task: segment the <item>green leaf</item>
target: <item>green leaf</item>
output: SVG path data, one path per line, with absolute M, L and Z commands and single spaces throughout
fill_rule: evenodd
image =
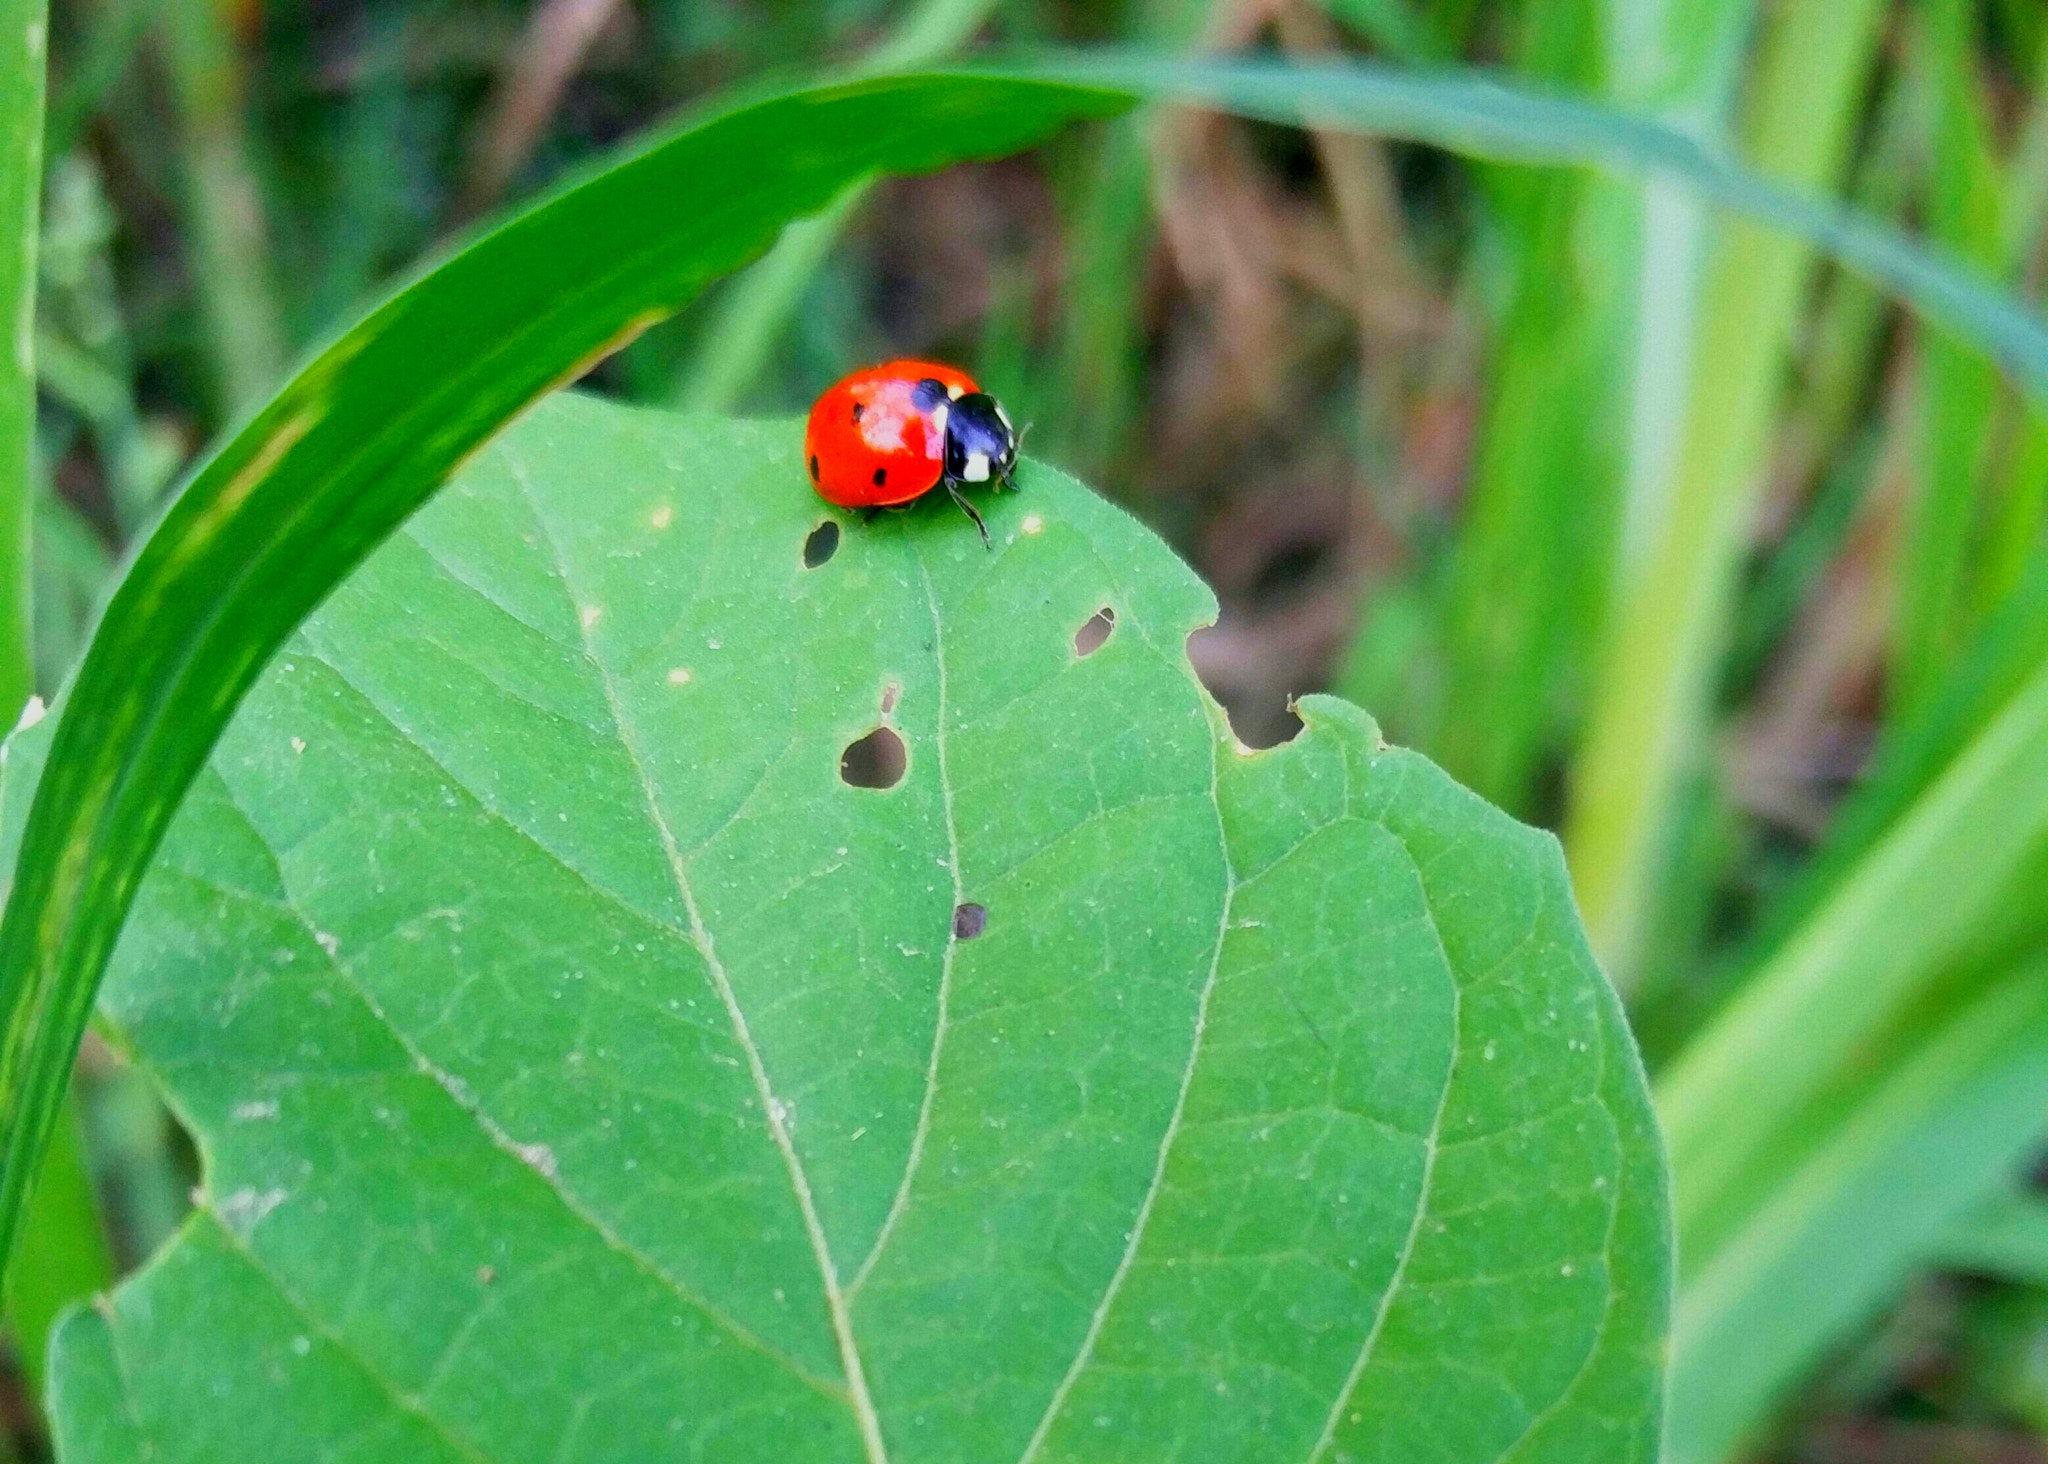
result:
M 444 1459 L 1250 1459 L 1651 1460 L 1668 1274 L 1663 1166 L 1633 1045 L 1578 926 L 1555 842 L 1491 809 L 1340 701 L 1308 699 L 1298 740 L 1262 755 L 1239 749 L 1183 650 L 1215 602 L 1155 538 L 1070 480 L 1031 464 L 1018 494 L 986 502 L 996 553 L 944 504 L 868 524 L 824 510 L 805 485 L 798 423 L 708 424 L 559 397 L 530 416 L 350 578 L 253 690 L 169 837 L 115 961 L 103 1011 L 194 1129 L 207 1165 L 199 1212 L 164 1256 L 60 1335 L 55 1403 L 65 1459 L 315 1457 Z M 901 739 L 900 781 L 850 787 L 841 756 L 881 726 Z M 1083 656 L 1074 633 L 1107 607 L 1110 637 Z M 837 549 L 811 569 L 805 547 L 826 522 Z
M 35 374 L 34 329 L 42 167 L 47 35 L 46 0 L 0 0 L 0 719 L 10 725 L 35 687 L 31 632 L 31 529 L 34 492 Z

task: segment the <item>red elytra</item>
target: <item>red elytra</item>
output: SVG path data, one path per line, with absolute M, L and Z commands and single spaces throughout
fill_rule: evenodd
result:
M 939 486 L 944 470 L 944 432 L 916 399 L 918 382 L 935 379 L 954 397 L 979 391 L 974 380 L 956 368 L 930 361 L 903 358 L 860 370 L 841 379 L 818 398 L 808 419 L 804 452 L 809 474 L 818 494 L 829 503 L 850 508 L 893 506 L 910 502 Z

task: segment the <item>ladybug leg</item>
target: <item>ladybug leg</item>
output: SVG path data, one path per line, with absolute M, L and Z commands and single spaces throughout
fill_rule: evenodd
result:
M 992 548 L 990 537 L 982 517 L 972 504 L 961 494 L 951 479 L 946 478 L 944 485 L 955 504 L 972 520 L 979 532 L 985 548 Z
M 883 506 L 870 506 L 860 511 L 863 524 L 872 524 L 883 511 Z

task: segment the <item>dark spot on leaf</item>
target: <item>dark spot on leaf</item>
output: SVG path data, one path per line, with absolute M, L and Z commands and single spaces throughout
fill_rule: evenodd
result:
M 900 683 L 893 680 L 885 683 L 880 700 L 880 713 L 885 718 L 889 717 L 895 709 L 900 697 L 901 691 Z
M 814 482 L 819 481 L 820 477 L 820 467 L 818 458 L 814 453 L 809 460 L 809 470 Z
M 492 1285 L 496 1278 L 495 1268 L 487 1264 L 479 1267 L 477 1274 L 477 1279 L 480 1284 L 486 1286 Z
M 879 790 L 891 789 L 900 782 L 907 768 L 907 751 L 901 737 L 889 727 L 879 727 L 848 745 L 841 755 L 839 776 L 851 787 Z
M 806 569 L 815 569 L 823 565 L 833 557 L 839 545 L 841 535 L 840 526 L 835 520 L 827 519 L 817 525 L 807 537 L 804 543 L 802 557 L 803 564 Z
M 1104 606 L 1077 631 L 1073 639 L 1073 646 L 1076 656 L 1084 658 L 1092 654 L 1107 641 L 1115 625 L 1116 617 L 1113 608 Z
M 884 486 L 886 482 L 887 472 L 886 468 L 878 468 L 874 470 L 872 479 L 873 483 L 876 487 Z
M 953 917 L 952 931 L 955 939 L 963 941 L 975 939 L 983 933 L 987 924 L 988 912 L 985 906 L 969 902 L 956 906 Z

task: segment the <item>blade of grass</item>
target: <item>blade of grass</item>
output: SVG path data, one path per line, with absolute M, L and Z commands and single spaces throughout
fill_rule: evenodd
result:
M 1969 546 L 1977 520 L 1986 446 L 1997 403 L 1998 385 L 1994 368 L 1961 343 L 1938 333 L 1926 343 L 1917 471 L 1899 561 L 1888 698 L 1892 716 L 1909 716 L 1933 693 L 1962 633 Z M 2003 178 L 1977 73 L 1978 43 L 1971 0 L 1936 0 L 1916 11 L 1916 46 L 1927 72 L 1934 114 L 1927 219 L 1932 236 L 1988 274 L 2001 272 Z
M 46 128 L 46 152 L 55 160 L 75 148 L 83 131 L 135 58 L 156 12 L 166 0 L 103 0 L 93 8 L 84 38 L 60 86 L 50 98 Z
M 1361 36 L 1387 55 L 1409 61 L 1441 59 L 1446 53 L 1445 43 L 1434 31 L 1432 18 L 1418 11 L 1406 0 L 1318 0 L 1321 9 L 1333 20 Z
M 675 401 L 683 410 L 710 413 L 730 411 L 758 377 L 810 285 L 875 181 L 870 177 L 853 181 L 824 212 L 789 225 L 773 249 L 729 284 L 719 298 L 703 333 L 702 343 L 682 370 Z M 857 74 L 877 74 L 929 66 L 963 46 L 994 10 L 994 0 L 916 0 L 898 28 L 861 61 Z
M 1931 1258 L 1946 1267 L 1988 1275 L 2048 1290 L 2048 1196 L 2015 1190 L 1994 1196 L 1976 1206 L 1951 1225 L 1931 1248 Z
M 1831 1347 L 1877 1311 L 1989 1185 L 2007 1183 L 2038 1145 L 2048 1109 L 2048 965 L 2036 959 L 1948 1017 L 1910 1019 L 1893 1049 L 1870 1056 L 1870 1080 L 1833 1097 L 1801 1126 L 1815 1138 L 1792 1162 L 1771 1166 L 1740 1226 L 1705 1255 L 1690 1256 L 1681 1282 L 1674 1338 L 1665 1464 L 1710 1464 L 1737 1456 L 1765 1425 L 1788 1390 Z
M 249 161 L 243 116 L 240 59 L 222 0 L 172 0 L 160 13 L 166 60 L 178 105 L 184 165 L 184 206 L 194 251 L 191 267 L 211 338 L 221 416 L 234 418 L 261 401 L 277 385 L 287 354 L 268 244 L 264 194 Z
M 1660 521 L 1641 526 L 1641 561 L 1624 566 L 1572 786 L 1565 841 L 1581 905 L 1597 952 L 1624 991 L 1632 984 L 1640 939 L 1653 915 L 1673 791 L 1703 744 L 1713 676 L 1728 628 L 1740 552 L 1756 497 L 1784 354 L 1807 287 L 1814 251 L 1746 224 L 1733 224 L 1719 237 L 1708 262 L 1682 447 L 1671 462 L 1675 478 L 1659 500 Z M 1872 0 L 1798 0 L 1777 12 L 1757 81 L 1747 154 L 1767 174 L 1806 188 L 1826 187 L 1840 170 L 1886 8 Z
M 0 724 L 11 725 L 33 689 L 30 552 L 35 422 L 34 337 L 37 250 L 39 237 L 47 14 L 45 0 L 0 0 L 0 322 L 4 322 L 4 348 L 0 348 Z
M 1737 967 L 1753 973 L 1785 950 L 1794 936 L 1864 863 L 1878 843 L 1891 832 L 1982 732 L 2048 662 L 2048 549 L 2036 549 L 2031 564 L 2003 604 L 1987 619 L 1946 677 L 1940 696 L 1912 721 L 1887 728 L 1870 772 L 1832 817 L 1823 845 L 1810 857 L 1795 884 L 1769 908 Z
M 0 320 L 6 321 L 6 348 L 0 351 L 0 722 L 12 723 L 33 691 L 32 581 L 35 403 L 35 306 L 47 37 L 46 0 L 0 0 Z M 10 1267 L 1 1251 L 7 1317 L 34 1392 L 39 1396 L 49 1330 L 60 1310 L 110 1281 L 111 1267 L 79 1141 L 77 1115 L 66 1101 L 56 1122 L 57 1139 L 42 1163 L 42 1194 L 24 1219 L 19 1255 Z M 61 1097 L 66 1073 L 60 1070 L 53 1085 Z
M 2022 401 L 2017 408 L 2018 418 L 1995 485 L 1992 515 L 1977 569 L 1974 615 L 1979 619 L 2007 598 L 2041 540 L 2044 505 L 2048 505 L 2048 410 L 2036 401 Z M 2013 152 L 2001 211 L 2004 225 L 2000 263 L 2009 277 L 2023 277 L 2035 264 L 2044 225 L 2048 225 L 2048 45 L 2038 56 L 2031 104 Z
M 1699 324 L 1699 279 L 1710 239 L 1710 218 L 1700 200 L 1668 181 L 1652 180 L 1637 196 L 1597 194 L 1605 255 L 1626 251 L 1636 284 L 1626 459 L 1620 528 L 1614 551 L 1621 566 L 1638 561 L 1652 526 L 1661 521 L 1683 430 Z M 1607 94 L 1622 106 L 1649 110 L 1705 144 L 1726 148 L 1731 103 L 1740 73 L 1744 42 L 1755 23 L 1756 0 L 1610 0 L 1607 9 Z
M 1446 623 L 1449 716 L 1422 739 L 1451 772 L 1493 801 L 1526 817 L 1540 761 L 1556 730 L 1563 678 L 1597 625 L 1603 597 L 1586 590 L 1600 583 L 1611 532 L 1626 402 L 1619 358 L 1625 331 L 1618 317 L 1631 290 L 1632 251 L 1587 250 L 1595 178 L 1500 167 L 1483 175 L 1506 262 L 1507 302 L 1494 326 L 1487 389 L 1467 506 L 1454 549 Z M 1515 43 L 1514 66 L 1522 74 L 1593 91 L 1601 76 L 1599 17 L 1591 6 L 1552 6 L 1526 11 Z M 1463 713 L 1481 703 L 1489 710 L 1483 718 Z
M 2048 661 L 2044 661 L 2000 713 L 1851 872 L 1834 893 L 1665 1072 L 1656 1091 L 1675 1170 L 1681 1234 L 1723 1204 L 1725 1191 L 1792 1114 L 1826 1085 L 1864 1042 L 1925 996 L 1932 982 L 2006 893 L 2005 876 L 2048 831 Z
M 5 1295 L 8 1326 L 35 1397 L 42 1396 L 49 1337 L 59 1316 L 72 1305 L 112 1285 L 114 1274 L 111 1256 L 99 1219 L 98 1204 L 87 1165 L 77 1105 L 67 1101 L 56 1125 L 6 1280 Z
M 1304 121 L 1426 143 L 1484 161 L 1593 168 L 1626 178 L 1670 180 L 1748 221 L 1827 253 L 1919 314 L 1973 342 L 2032 395 L 2048 401 L 2048 326 L 2027 306 L 1944 254 L 1917 245 L 1861 211 L 1818 195 L 1806 178 L 1830 176 L 1842 148 L 1808 137 L 1782 151 L 1780 171 L 1767 177 L 1669 125 L 1625 111 L 1470 71 L 1413 72 L 1366 63 L 1267 63 L 1255 61 L 1170 61 L 1111 51 L 1020 64 L 967 68 L 962 74 L 1102 87 L 1295 125 Z M 1766 130 L 1801 139 L 1814 101 L 1787 78 L 1776 85 Z M 1869 56 L 1840 34 L 1855 14 L 1830 5 L 1817 17 L 1799 12 L 1824 49 L 1855 52 L 1831 74 Z M 1781 37 L 1773 52 L 1810 50 L 1803 27 Z
M 409 285 L 317 356 L 199 469 L 128 566 L 66 696 L 27 822 L 0 936 L 0 1253 L 3 1261 L 103 969 L 165 827 L 242 694 L 304 614 L 463 460 L 522 408 L 764 247 L 783 222 L 824 207 L 850 177 L 878 170 L 914 171 L 1022 149 L 1068 121 L 1111 115 L 1142 97 L 1207 102 L 1256 115 L 1381 131 L 1479 153 L 1686 178 L 1704 194 L 1819 243 L 1984 343 L 2039 391 L 2048 392 L 2048 334 L 2028 312 L 1867 220 L 1765 184 L 1666 127 L 1467 76 L 1410 77 L 1370 67 L 1166 62 L 1127 57 L 1052 60 L 1006 74 L 988 69 L 815 88 L 740 107 L 659 140 L 485 236 Z
M 1142 451 L 1135 432 L 1143 410 L 1143 280 L 1156 237 L 1155 185 L 1161 147 L 1171 145 L 1156 113 L 1147 111 L 1108 123 L 1084 169 L 1085 182 L 1079 201 L 1070 207 L 1065 250 L 1067 266 L 1046 411 L 1038 428 L 1053 458 L 1073 463 L 1106 482 L 1119 484 L 1127 502 L 1139 488 L 1128 481 Z M 1135 7 L 1131 38 L 1147 46 L 1180 53 L 1196 50 L 1211 31 L 1216 0 L 1147 0 Z

